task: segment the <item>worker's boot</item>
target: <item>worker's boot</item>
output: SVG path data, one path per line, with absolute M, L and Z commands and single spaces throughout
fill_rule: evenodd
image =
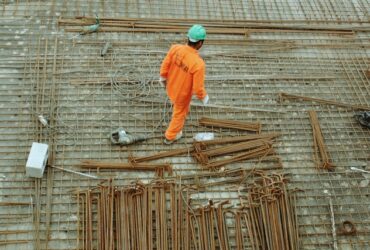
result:
M 173 144 L 173 143 L 181 138 L 183 134 L 182 135 L 182 131 L 181 131 L 176 135 L 175 139 L 171 140 L 167 140 L 169 139 L 165 138 L 164 142 L 166 145 L 170 145 Z
M 355 118 L 361 125 L 366 127 L 369 128 L 370 128 L 370 112 L 360 112 L 356 113 L 354 117 L 355 117 Z

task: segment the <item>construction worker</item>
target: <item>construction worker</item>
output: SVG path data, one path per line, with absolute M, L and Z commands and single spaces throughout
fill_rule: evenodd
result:
M 186 45 L 177 44 L 172 46 L 168 52 L 162 63 L 160 71 L 160 80 L 166 89 L 167 94 L 173 105 L 172 118 L 170 123 L 165 133 L 164 144 L 171 144 L 182 137 L 182 131 L 186 117 L 189 111 L 192 95 L 195 94 L 198 99 L 202 101 L 204 105 L 208 103 L 209 98 L 204 86 L 205 72 L 205 64 L 202 58 L 199 56 L 198 51 L 201 48 L 206 37 L 206 31 L 203 26 L 196 24 L 189 29 L 187 34 L 188 40 Z

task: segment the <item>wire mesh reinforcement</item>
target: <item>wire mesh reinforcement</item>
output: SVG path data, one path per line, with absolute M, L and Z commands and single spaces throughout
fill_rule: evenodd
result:
M 0 6 L 2 24 L 0 28 L 0 80 L 0 151 L 2 155 L 0 177 L 0 249 L 73 249 L 79 246 L 78 208 L 73 191 L 95 187 L 101 181 L 47 166 L 45 177 L 37 181 L 24 176 L 24 168 L 31 142 L 36 141 L 47 143 L 51 146 L 50 163 L 57 167 L 96 176 L 101 179 L 114 178 L 117 185 L 126 185 L 137 178 L 147 183 L 155 178 L 157 173 L 108 170 L 84 170 L 75 166 L 83 160 L 126 163 L 131 156 L 142 157 L 171 149 L 191 148 L 194 134 L 201 132 L 213 132 L 217 138 L 232 136 L 243 136 L 248 133 L 230 128 L 202 127 L 198 124 L 200 117 L 261 123 L 261 133 L 279 133 L 274 149 L 281 159 L 283 171 L 290 174 L 288 187 L 302 189 L 296 196 L 297 223 L 302 249 L 331 249 L 335 241 L 339 249 L 369 249 L 369 189 L 368 174 L 350 168 L 369 169 L 370 133 L 353 119 L 354 111 L 350 108 L 299 99 L 280 100 L 279 93 L 285 93 L 369 107 L 370 86 L 366 73 L 370 68 L 368 19 L 369 1 L 282 1 L 71 1 L 3 1 Z M 229 23 L 263 27 L 325 28 L 331 32 L 298 32 L 262 30 L 258 33 L 228 34 L 210 34 L 200 52 L 207 64 L 206 86 L 213 104 L 230 108 L 193 106 L 187 120 L 183 139 L 171 147 L 163 145 L 161 138 L 170 118 L 170 105 L 165 98 L 165 92 L 157 82 L 159 65 L 171 43 L 185 42 L 183 33 L 135 32 L 135 26 L 127 32 L 98 32 L 82 36 L 68 32 L 58 25 L 58 19 L 80 16 L 92 17 L 96 14 L 103 18 L 171 19 L 220 23 L 228 28 Z M 275 168 L 275 162 L 252 160 L 226 165 L 223 171 L 209 173 L 196 163 L 188 151 L 181 156 L 172 157 L 155 163 L 172 163 L 174 174 L 173 178 L 196 186 L 199 191 L 192 195 L 192 202 L 204 208 L 210 198 L 215 201 L 229 200 L 233 207 L 240 202 L 239 183 L 251 176 L 233 171 Z M 312 129 L 307 110 L 316 110 L 319 115 L 321 131 L 328 151 L 335 166 L 335 173 L 315 169 Z M 153 135 L 147 142 L 126 147 L 110 146 L 108 133 L 121 126 L 131 132 Z M 346 221 L 353 223 L 357 233 L 344 236 L 341 231 Z M 240 234 L 232 233 L 229 240 L 235 244 L 240 243 Z M 113 45 L 102 58 L 101 51 L 107 41 Z M 37 120 L 41 114 L 49 121 L 45 127 Z M 227 215 L 227 222 L 238 226 L 237 220 Z M 237 107 L 258 109 L 266 111 L 246 111 Z M 334 28 L 343 30 L 333 34 Z M 333 220 L 336 238 L 333 237 Z

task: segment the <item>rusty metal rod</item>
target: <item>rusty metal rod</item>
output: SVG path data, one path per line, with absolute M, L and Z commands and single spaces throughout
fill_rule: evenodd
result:
M 319 98 L 307 97 L 308 96 L 295 95 L 287 93 L 282 92 L 278 94 L 281 100 L 292 99 L 298 100 L 311 101 L 323 104 L 332 105 L 348 108 L 356 110 L 370 110 L 370 107 L 368 106 L 353 104 L 351 104 L 343 103 L 332 100 L 323 99 Z

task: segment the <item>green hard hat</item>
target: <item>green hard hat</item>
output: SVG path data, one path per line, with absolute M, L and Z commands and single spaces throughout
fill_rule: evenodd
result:
M 198 42 L 200 40 L 205 40 L 206 36 L 206 32 L 205 28 L 201 25 L 197 24 L 195 24 L 188 30 L 188 34 L 187 35 L 190 41 L 193 42 Z

